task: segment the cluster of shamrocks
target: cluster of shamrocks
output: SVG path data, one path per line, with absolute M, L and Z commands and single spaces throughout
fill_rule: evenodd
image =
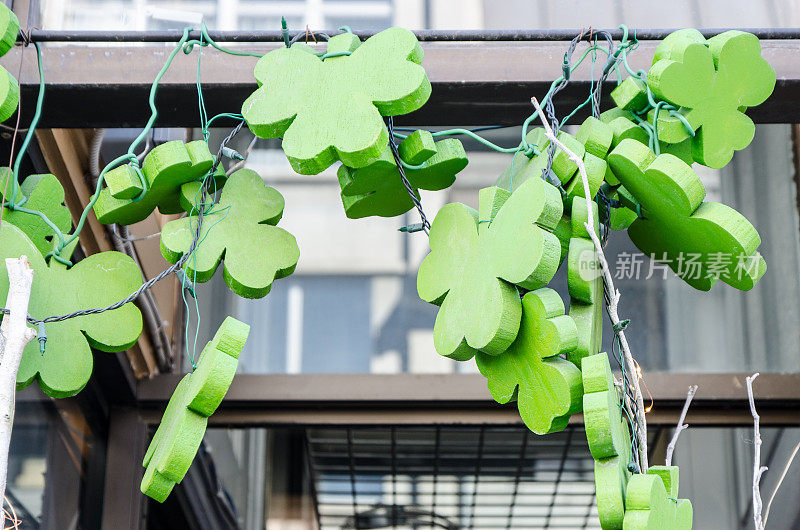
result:
M 571 414 L 584 410 L 590 445 L 597 464 L 598 501 L 603 528 L 648 528 L 656 521 L 674 528 L 691 526 L 691 504 L 677 499 L 677 469 L 666 468 L 630 478 L 618 402 L 605 354 L 601 354 L 603 287 L 594 247 L 584 225 L 589 221 L 584 187 L 576 164 L 558 149 L 548 165 L 548 143 L 541 129 L 533 129 L 525 137 L 533 152 L 519 152 L 493 186 L 480 190 L 478 211 L 457 202 L 442 207 L 430 228 L 431 252 L 420 265 L 417 288 L 422 299 L 440 306 L 434 327 L 434 343 L 439 354 L 458 360 L 474 359 L 498 402 L 516 401 L 524 422 L 540 435 L 565 428 Z M 648 75 L 628 78 L 611 93 L 617 107 L 583 122 L 574 136 L 561 131 L 559 139 L 584 160 L 591 196 L 604 195 L 602 221 L 611 230 L 625 230 L 644 254 L 662 256 L 672 264 L 679 253 L 700 254 L 701 267 L 719 252 L 751 258 L 757 264 L 744 272 L 706 267 L 698 277 L 684 278 L 693 287 L 708 291 L 719 278 L 737 289 L 750 290 L 765 272 L 758 233 L 741 214 L 722 204 L 704 201 L 705 188 L 690 164 L 720 168 L 752 141 L 755 126 L 743 111 L 764 101 L 774 89 L 775 73 L 762 57 L 756 36 L 733 30 L 707 40 L 695 30 L 680 30 L 660 43 Z M 342 201 L 347 217 L 394 216 L 410 211 L 414 202 L 400 176 L 383 117 L 412 112 L 426 103 L 432 88 L 422 66 L 422 49 L 412 32 L 393 27 L 362 42 L 349 32 L 331 37 L 322 57 L 302 42 L 270 52 L 258 61 L 254 74 L 260 86 L 243 104 L 242 114 L 252 132 L 261 138 L 280 138 L 288 160 L 297 173 L 316 175 L 337 162 Z M 284 207 L 283 197 L 251 170 L 207 175 L 214 162 L 205 142 L 166 142 L 149 152 L 139 173 L 129 165 L 111 170 L 94 209 L 101 223 L 132 224 L 154 212 L 189 215 L 165 224 L 161 236 L 162 255 L 173 264 L 193 247 L 200 207 L 204 209 L 199 244 L 183 267 L 189 279 L 199 282 L 209 281 L 222 262 L 224 279 L 233 292 L 248 298 L 265 297 L 274 279 L 292 274 L 300 254 L 294 236 L 276 226 Z M 93 255 L 71 268 L 44 259 L 52 245 L 50 228 L 18 212 L 8 212 L 0 241 L 3 256 L 37 253 L 31 313 L 45 315 L 108 304 L 141 286 L 141 274 L 127 255 L 111 252 Z M 19 382 L 22 387 L 36 379 L 45 392 L 58 397 L 76 394 L 91 376 L 91 346 L 107 352 L 129 348 L 141 331 L 141 315 L 131 303 L 116 310 L 52 324 L 46 357 L 35 348 L 26 349 Z M 412 192 L 446 189 L 468 162 L 463 147 L 457 139 L 436 140 L 428 131 L 416 131 L 399 143 L 398 154 Z M 69 228 L 60 185 L 52 176 L 29 176 L 20 191 L 49 218 Z M 558 293 L 546 287 L 566 260 L 570 300 L 568 312 Z M 209 177 L 220 191 L 213 205 L 198 204 L 198 194 Z M 176 472 L 165 479 L 164 494 L 183 476 Z M 556 187 L 541 177 L 548 166 L 561 186 Z M 0 278 L 0 297 L 7 287 Z
M 571 414 L 592 408 L 585 416 L 590 445 L 597 464 L 598 501 L 603 528 L 691 527 L 691 503 L 677 499 L 677 468 L 652 468 L 648 474 L 630 477 L 627 425 L 620 421 L 619 400 L 605 354 L 599 354 L 602 330 L 603 287 L 595 250 L 584 225 L 588 220 L 584 186 L 576 164 L 558 149 L 548 165 L 548 143 L 541 129 L 533 129 L 525 137 L 533 152 L 519 152 L 494 186 L 480 190 L 478 211 L 457 202 L 441 208 L 430 229 L 431 252 L 418 269 L 419 297 L 440 307 L 434 327 L 434 345 L 439 354 L 458 360 L 474 359 L 498 402 L 517 401 L 522 420 L 539 434 L 564 429 Z M 611 93 L 617 107 L 584 121 L 574 136 L 561 131 L 559 140 L 584 160 L 592 200 L 602 193 L 603 222 L 610 230 L 624 230 L 646 255 L 662 256 L 677 274 L 696 289 L 709 290 L 718 279 L 744 291 L 753 288 L 767 268 L 757 249 L 761 241 L 755 228 L 735 209 L 705 200 L 705 187 L 690 165 L 694 162 L 718 169 L 754 139 L 754 125 L 743 111 L 764 101 L 774 89 L 775 73 L 762 57 L 756 36 L 733 30 L 706 40 L 696 29 L 674 32 L 658 46 L 650 72 L 628 78 Z M 349 52 L 323 62 L 303 45 L 274 51 L 259 62 L 255 75 L 263 86 L 246 101 L 242 111 L 252 130 L 261 137 L 283 137 L 283 148 L 294 169 L 301 173 L 319 173 L 338 159 L 342 201 L 348 217 L 393 216 L 407 212 L 414 205 L 402 181 L 380 117 L 417 110 L 431 91 L 421 66 L 421 49 L 411 33 L 394 27 L 360 43 L 347 34 L 331 38 L 329 49 Z M 434 141 L 429 132 L 417 131 L 401 142 L 398 151 L 413 193 L 419 189 L 438 190 L 449 186 L 467 162 L 458 140 Z M 546 286 L 566 260 L 570 301 L 568 313 L 559 295 Z M 676 266 L 680 253 L 698 255 L 701 271 L 690 276 Z M 726 270 L 709 264 L 720 252 L 733 257 Z M 561 185 L 557 188 L 542 178 L 547 166 Z

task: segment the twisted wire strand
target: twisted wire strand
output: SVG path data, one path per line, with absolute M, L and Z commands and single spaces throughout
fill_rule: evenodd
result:
M 401 180 L 421 219 L 422 230 L 429 235 L 431 225 L 422 207 L 421 202 L 407 178 L 405 172 L 394 137 L 393 117 L 389 116 L 388 121 L 389 145 L 393 155 Z

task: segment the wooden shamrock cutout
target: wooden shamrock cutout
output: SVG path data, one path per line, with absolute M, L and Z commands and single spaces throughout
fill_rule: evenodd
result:
M 569 314 L 573 319 L 576 325 L 578 339 L 576 347 L 572 352 L 567 353 L 567 359 L 581 368 L 582 358 L 598 353 L 601 347 L 602 339 L 603 309 L 603 283 L 599 261 L 596 250 L 585 227 L 588 215 L 585 199 L 576 197 L 573 200 L 571 219 L 571 236 L 569 241 L 567 277 L 570 296 Z M 599 234 L 598 210 L 595 204 L 593 208 L 595 233 Z
M 654 466 L 649 468 L 647 474 L 636 474 L 631 477 L 628 483 L 626 495 L 626 509 L 623 526 L 623 530 L 645 530 L 649 529 L 692 530 L 693 512 L 691 501 L 687 499 L 678 499 L 678 466 Z
M 4 121 L 11 117 L 17 110 L 19 101 L 19 86 L 17 80 L 4 68 L 0 65 L 0 121 Z M 0 56 L 4 55 L 15 45 L 19 30 L 19 22 L 17 16 L 4 4 L 0 6 Z
M 71 215 L 64 203 L 65 197 L 64 190 L 57 178 L 53 174 L 30 175 L 20 186 L 17 201 L 25 198 L 24 208 L 42 213 L 64 233 L 69 232 L 71 227 Z M 45 221 L 39 216 L 14 210 L 4 209 L 3 220 L 18 227 L 33 243 L 42 255 L 46 255 L 53 247 L 53 242 L 58 239 Z M 0 168 L 0 198 L 2 198 L 2 190 L 7 189 L 7 200 L 11 201 L 11 191 L 12 183 L 7 180 L 13 178 L 11 170 L 7 168 Z
M 118 309 L 46 324 L 47 340 L 45 353 L 41 354 L 39 342 L 31 341 L 25 348 L 17 377 L 17 388 L 23 388 L 36 381 L 47 395 L 58 398 L 75 395 L 85 386 L 91 376 L 93 359 L 90 347 L 107 352 L 124 351 L 135 343 L 142 331 L 142 317 L 137 307 L 130 302 Z M 68 269 L 53 260 L 48 266 L 34 245 L 18 227 L 4 222 L 0 234 L 0 258 L 27 256 L 35 273 L 28 313 L 37 317 L 67 314 L 77 310 L 104 307 L 120 300 L 137 290 L 142 284 L 141 272 L 132 258 L 119 252 L 103 252 L 89 256 Z M 8 291 L 8 279 L 0 277 L 0 297 L 5 297 Z
M 641 206 L 644 217 L 635 220 L 628 229 L 629 237 L 643 253 L 666 262 L 675 273 L 695 289 L 708 291 L 718 279 L 740 290 L 750 290 L 766 271 L 766 262 L 756 250 L 761 241 L 756 230 L 742 214 L 727 206 L 719 203 L 704 201 L 705 189 L 699 178 L 691 168 L 676 157 L 666 154 L 655 156 L 651 150 L 642 144 L 631 140 L 623 140 L 609 156 L 609 162 L 625 188 Z
M 223 276 L 228 287 L 238 295 L 247 298 L 262 298 L 268 294 L 274 279 L 286 277 L 294 271 L 299 257 L 299 250 L 294 236 L 276 225 L 283 215 L 284 200 L 278 191 L 265 185 L 260 176 L 252 170 L 242 169 L 232 174 L 228 179 L 217 204 L 203 216 L 200 241 L 192 256 L 185 262 L 184 269 L 189 278 L 201 283 L 210 280 L 220 263 L 224 261 Z M 161 231 L 161 253 L 171 263 L 176 263 L 190 247 L 196 230 L 197 216 L 191 215 L 184 218 L 168 222 Z
M 357 168 L 364 167 L 380 157 L 388 145 L 388 133 L 382 117 L 409 113 L 421 107 L 431 94 L 431 85 L 421 64 L 423 52 L 414 34 L 406 29 L 394 27 L 383 31 L 360 43 L 356 37 L 347 33 L 334 36 L 328 41 L 327 53 L 352 52 L 343 56 L 317 57 L 309 46 L 297 44 L 272 51 L 259 60 L 255 69 L 255 77 L 260 86 L 243 104 L 242 113 L 252 132 L 260 138 L 283 138 L 282 147 L 294 170 L 302 174 L 317 174 L 338 160 L 348 167 Z
M 608 168 L 604 159 L 612 141 L 613 136 L 611 127 L 590 116 L 581 126 L 574 136 L 562 131 L 558 136 L 560 141 L 582 158 L 586 169 L 590 191 L 593 198 L 603 183 Z M 518 153 L 513 157 L 512 163 L 494 184 L 505 189 L 514 189 L 533 176 L 541 178 L 547 163 L 549 140 L 544 136 L 543 129 L 535 128 L 526 135 L 526 140 L 529 144 L 537 146 L 540 154 L 530 158 L 523 153 Z M 576 165 L 561 149 L 557 149 L 551 167 L 553 173 L 563 185 L 566 193 L 564 207 L 568 211 L 571 206 L 573 197 L 584 197 L 585 191 Z
M 117 223 L 127 225 L 141 221 L 150 215 L 157 206 L 162 214 L 174 214 L 184 211 L 184 206 L 181 201 L 183 188 L 195 181 L 202 180 L 212 167 L 214 160 L 205 141 L 199 140 L 192 142 L 170 141 L 155 147 L 145 158 L 141 171 L 147 182 L 147 189 L 143 196 L 138 198 L 142 191 L 141 181 L 133 168 L 129 165 L 118 166 L 107 173 L 106 180 L 107 186 L 102 190 L 94 208 L 99 221 L 105 224 Z
M 625 506 L 626 490 L 630 474 L 629 470 L 631 437 L 626 421 L 622 417 L 620 397 L 614 383 L 607 355 L 603 352 L 584 358 L 581 367 L 584 391 L 583 402 L 584 421 L 588 444 L 595 463 L 595 483 L 598 515 L 603 529 L 622 529 L 625 516 Z
M 774 89 L 776 78 L 775 71 L 762 56 L 759 40 L 752 34 L 740 31 L 728 31 L 707 40 L 695 29 L 684 29 L 671 34 L 657 47 L 653 64 L 647 77 L 648 85 L 657 97 L 679 107 L 687 120 L 697 132 L 692 141 L 694 161 L 713 168 L 721 168 L 730 161 L 735 150 L 742 150 L 753 140 L 755 130 L 753 122 L 743 111 L 746 107 L 757 106 L 767 99 Z
M 479 212 L 459 203 L 446 204 L 437 214 L 430 231 L 431 252 L 421 263 L 417 278 L 417 289 L 421 299 L 441 306 L 434 325 L 434 346 L 439 354 L 459 360 L 468 360 L 479 350 L 494 356 L 506 350 L 516 338 L 522 313 L 520 297 L 516 285 L 531 290 L 544 286 L 552 279 L 559 264 L 560 244 L 556 236 L 551 233 L 561 217 L 562 205 L 558 190 L 540 179 L 529 179 L 513 193 L 497 187 L 483 188 L 479 193 Z
M 158 502 L 163 502 L 176 484 L 182 481 L 191 464 L 204 437 L 208 419 L 217 409 L 228 390 L 235 375 L 239 357 L 249 333 L 249 325 L 227 316 L 212 340 L 208 342 L 202 352 L 195 371 L 187 375 L 180 381 L 168 403 L 164 414 L 144 457 L 143 465 L 146 469 L 141 485 L 141 491 Z
M 580 370 L 559 355 L 572 351 L 577 343 L 577 335 L 575 325 L 571 318 L 564 314 L 564 304 L 557 292 L 546 287 L 527 293 L 522 300 L 522 318 L 517 338 L 506 351 L 498 355 L 490 355 L 479 352 L 476 356 L 477 367 L 487 379 L 489 391 L 498 403 L 517 401 L 520 416 L 531 431 L 542 434 L 563 430 L 567 425 L 570 415 L 580 411 L 582 404 L 582 384 Z
M 337 174 L 341 189 L 341 197 L 347 217 L 353 219 L 371 216 L 391 217 L 403 214 L 413 208 L 413 202 L 403 184 L 390 148 L 388 146 L 378 161 L 359 169 L 340 166 Z M 417 188 L 434 191 L 448 188 L 455 180 L 455 175 L 467 166 L 467 157 L 461 142 L 455 139 L 446 139 L 435 143 L 434 150 L 427 149 L 420 161 L 418 156 L 419 148 L 400 155 L 405 159 L 412 157 L 419 161 L 413 165 L 423 165 L 418 169 L 405 169 L 406 176 L 418 197 Z M 409 136 L 400 146 L 406 145 L 413 137 Z

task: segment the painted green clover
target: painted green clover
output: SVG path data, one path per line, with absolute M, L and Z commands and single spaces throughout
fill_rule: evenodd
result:
M 773 91 L 776 80 L 775 71 L 761 55 L 760 42 L 755 35 L 740 31 L 727 31 L 707 40 L 696 29 L 684 29 L 670 34 L 656 49 L 653 63 L 646 81 L 656 97 L 676 106 L 697 132 L 692 141 L 693 160 L 713 168 L 721 168 L 730 161 L 735 150 L 742 150 L 753 140 L 755 129 L 752 120 L 742 112 L 747 108 L 758 105 L 765 101 Z
M 584 424 L 589 448 L 595 463 L 595 485 L 599 520 L 603 529 L 622 529 L 625 516 L 625 502 L 627 485 L 631 474 L 629 470 L 631 440 L 627 422 L 622 417 L 620 397 L 614 382 L 607 355 L 603 352 L 582 359 L 582 376 L 584 392 L 583 401 Z
M 142 331 L 142 317 L 137 307 L 131 302 L 117 309 L 46 324 L 47 339 L 45 353 L 41 354 L 39 342 L 33 341 L 26 346 L 17 376 L 17 388 L 23 388 L 36 381 L 45 393 L 56 398 L 74 396 L 85 386 L 91 376 L 93 363 L 91 348 L 107 352 L 124 351 L 135 343 Z M 141 272 L 132 258 L 119 252 L 103 252 L 89 256 L 68 269 L 53 260 L 48 266 L 34 244 L 16 226 L 4 223 L 0 235 L 0 257 L 5 258 L 27 255 L 35 274 L 28 313 L 41 317 L 66 314 L 79 310 L 106 306 L 127 297 L 142 285 Z M 4 299 L 8 291 L 8 279 L 0 276 L 0 298 Z
M 708 291 L 718 279 L 740 290 L 751 290 L 766 271 L 766 263 L 757 250 L 761 241 L 757 231 L 743 215 L 728 206 L 719 203 L 704 201 L 705 189 L 697 174 L 684 162 L 669 154 L 655 155 L 647 146 L 629 139 L 621 142 L 609 156 L 609 163 L 625 188 L 641 206 L 643 217 L 635 220 L 627 230 L 631 240 L 642 252 L 653 258 L 665 261 L 676 274 L 694 288 Z
M 19 102 L 19 85 L 17 80 L 4 68 L 0 65 L 0 122 L 4 121 L 11 117 L 17 110 Z M 15 45 L 19 32 L 19 22 L 17 16 L 4 4 L 0 6 L 0 56 L 4 55 Z
M 380 32 L 362 43 L 352 34 L 346 33 L 334 36 L 328 41 L 326 54 L 319 58 L 309 46 L 301 43 L 272 51 L 259 60 L 255 69 L 255 77 L 260 86 L 243 104 L 242 113 L 252 132 L 262 138 L 283 138 L 282 147 L 294 170 L 302 174 L 318 174 L 339 159 L 347 167 L 360 168 L 380 158 L 388 143 L 388 133 L 382 117 L 408 113 L 418 109 L 426 102 L 431 92 L 431 85 L 421 65 L 423 51 L 414 34 L 406 29 L 394 27 Z
M 556 236 L 551 233 L 561 217 L 562 205 L 559 190 L 540 179 L 529 179 L 512 193 L 497 187 L 483 188 L 479 193 L 479 212 L 459 203 L 446 204 L 437 214 L 430 232 L 431 253 L 421 263 L 417 278 L 418 295 L 424 300 L 441 306 L 434 325 L 434 346 L 441 355 L 460 360 L 470 359 L 478 350 L 494 356 L 506 350 L 517 336 L 522 310 L 517 286 L 532 290 L 544 286 L 552 279 L 559 264 L 560 244 Z
M 589 182 L 590 193 L 594 196 L 602 184 L 608 169 L 605 157 L 613 139 L 611 129 L 605 124 L 594 118 L 589 117 L 581 126 L 575 136 L 562 131 L 558 136 L 559 140 L 583 160 Z M 533 176 L 540 178 L 547 164 L 549 141 L 546 137 L 542 128 L 534 128 L 526 136 L 526 141 L 531 145 L 536 146 L 540 154 L 529 158 L 526 154 L 521 152 L 514 155 L 512 163 L 494 184 L 505 189 L 514 189 Z M 577 166 L 561 149 L 556 149 L 551 168 L 553 173 L 566 191 L 565 208 L 568 209 L 571 205 L 573 197 L 583 197 L 585 193 Z
M 557 292 L 546 287 L 527 293 L 522 300 L 522 318 L 517 338 L 506 351 L 498 355 L 478 353 L 476 359 L 479 370 L 487 379 L 489 391 L 498 403 L 516 401 L 521 417 L 530 430 L 538 434 L 543 434 L 563 430 L 567 425 L 570 415 L 581 411 L 582 384 L 580 371 L 575 365 L 559 356 L 573 350 L 577 343 L 577 332 L 572 318 L 564 314 L 564 304 Z
M 41 175 L 32 175 L 26 178 L 20 186 L 17 201 L 25 200 L 23 208 L 42 213 L 60 230 L 64 233 L 70 232 L 71 224 L 71 215 L 64 203 L 65 197 L 64 189 L 56 177 L 50 173 Z M 52 229 L 40 216 L 15 210 L 6 209 L 3 215 L 3 220 L 18 227 L 34 244 L 43 256 L 53 249 L 53 242 L 55 235 Z M 11 199 L 11 183 L 7 180 L 13 177 L 10 168 L 0 168 L 0 198 L 2 198 L 2 191 L 6 188 L 9 202 Z
M 164 214 L 180 213 L 186 210 L 184 197 L 194 182 L 203 179 L 213 165 L 214 160 L 205 141 L 199 140 L 191 142 L 171 141 L 155 147 L 145 158 L 141 171 L 146 181 L 147 189 L 143 190 L 140 177 L 130 165 L 119 166 L 109 171 L 105 177 L 107 186 L 102 190 L 94 207 L 98 220 L 105 224 L 117 223 L 127 225 L 141 221 L 147 217 L 158 207 L 159 211 Z M 224 180 L 224 171 L 220 168 L 215 176 L 218 183 Z
M 571 228 L 568 251 L 567 268 L 568 290 L 570 294 L 569 316 L 575 321 L 577 332 L 577 347 L 567 354 L 567 359 L 579 367 L 583 358 L 598 353 L 601 347 L 603 316 L 603 284 L 600 265 L 596 250 L 584 224 L 588 221 L 588 212 L 585 199 L 576 196 L 572 201 L 570 224 Z M 600 234 L 597 205 L 593 205 L 595 234 Z
M 391 217 L 403 214 L 413 208 L 413 202 L 403 184 L 390 148 L 387 147 L 380 159 L 365 167 L 356 169 L 340 166 L 337 174 L 341 189 L 341 197 L 347 217 L 353 219 L 371 216 Z M 423 166 L 417 169 L 405 169 L 405 174 L 418 199 L 418 189 L 435 191 L 447 188 L 455 181 L 456 174 L 466 167 L 468 161 L 463 147 L 460 141 L 455 139 L 445 139 L 431 144 L 433 149 L 427 151 L 419 161 L 412 164 Z M 401 155 L 407 161 L 415 152 Z M 407 144 L 410 137 L 400 144 L 401 148 Z
M 623 526 L 623 530 L 649 530 L 654 529 L 691 530 L 693 521 L 693 510 L 691 500 L 678 498 L 679 470 L 678 466 L 651 466 L 646 474 L 634 474 L 629 480 L 626 493 L 626 508 Z
M 204 214 L 199 243 L 193 254 L 184 264 L 184 269 L 188 277 L 198 282 L 206 282 L 214 275 L 220 262 L 224 262 L 223 277 L 229 288 L 238 295 L 247 298 L 262 298 L 269 293 L 274 279 L 288 276 L 294 271 L 299 257 L 299 251 L 295 237 L 288 232 L 275 226 L 283 215 L 284 200 L 278 191 L 265 185 L 260 176 L 252 170 L 242 169 L 232 174 L 227 180 L 219 201 L 210 212 Z M 190 249 L 196 229 L 197 215 L 191 215 L 184 218 L 168 222 L 161 231 L 161 253 L 171 263 L 175 263 Z
M 163 502 L 176 484 L 182 481 L 191 464 L 204 437 L 208 419 L 218 408 L 229 388 L 235 375 L 239 356 L 249 335 L 249 326 L 231 317 L 227 317 L 211 341 L 204 347 L 195 371 L 183 377 L 170 399 L 158 428 L 146 452 L 143 463 L 146 469 L 141 485 L 141 491 L 158 502 Z

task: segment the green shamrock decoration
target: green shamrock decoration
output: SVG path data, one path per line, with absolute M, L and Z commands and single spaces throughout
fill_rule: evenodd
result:
M 625 506 L 626 492 L 630 475 L 628 464 L 631 459 L 630 447 L 631 441 L 628 425 L 622 416 L 620 399 L 609 364 L 607 354 L 603 352 L 582 359 L 582 375 L 584 392 L 583 401 L 583 410 L 585 427 L 589 448 L 595 462 L 595 483 L 598 514 L 602 529 L 622 529 L 625 516 Z
M 392 217 L 405 213 L 413 207 L 413 203 L 401 179 L 391 149 L 387 147 L 380 159 L 358 170 L 341 165 L 337 174 L 341 189 L 341 198 L 348 218 L 355 219 L 370 216 Z M 455 181 L 455 175 L 466 167 L 468 160 L 461 142 L 455 139 L 446 139 L 433 143 L 426 148 L 416 143 L 409 147 L 417 137 L 411 135 L 399 145 L 402 158 L 409 163 L 423 166 L 418 169 L 405 169 L 405 174 L 418 199 L 418 189 L 435 191 L 447 188 Z
M 242 169 L 232 174 L 227 180 L 219 201 L 210 212 L 204 213 L 199 244 L 183 267 L 189 278 L 202 283 L 211 279 L 220 263 L 224 261 L 223 276 L 228 287 L 238 295 L 247 298 L 262 298 L 268 294 L 274 279 L 286 277 L 294 271 L 299 257 L 299 250 L 294 235 L 276 226 L 282 216 L 284 207 L 284 199 L 278 191 L 265 185 L 260 176 L 252 170 Z M 197 215 L 168 222 L 161 231 L 161 252 L 167 261 L 174 264 L 189 250 L 196 230 Z
M 191 464 L 204 437 L 208 419 L 218 408 L 229 388 L 235 375 L 239 357 L 249 334 L 249 326 L 231 317 L 227 317 L 213 338 L 203 349 L 195 371 L 183 377 L 169 401 L 161 421 L 146 452 L 143 463 L 146 469 L 141 485 L 141 492 L 159 502 L 163 502 L 176 484 L 182 481 Z
M 589 117 L 581 126 L 575 137 L 562 131 L 557 138 L 578 156 L 583 159 L 589 182 L 590 193 L 594 196 L 602 184 L 607 171 L 607 164 L 604 159 L 611 142 L 612 136 L 610 128 L 594 118 Z M 496 181 L 494 185 L 507 189 L 515 189 L 533 175 L 540 179 L 547 163 L 549 141 L 546 137 L 542 128 L 535 128 L 528 132 L 525 140 L 531 145 L 536 146 L 540 154 L 530 158 L 522 152 L 515 154 L 512 163 Z M 568 155 L 559 148 L 555 153 L 551 168 L 553 173 L 564 187 L 566 193 L 565 206 L 567 210 L 571 206 L 573 197 L 584 197 L 585 193 L 576 163 L 569 159 Z
M 131 302 L 118 309 L 46 324 L 47 339 L 45 354 L 40 353 L 40 344 L 34 340 L 26 346 L 17 376 L 17 388 L 21 389 L 36 381 L 47 395 L 57 398 L 73 396 L 85 386 L 91 376 L 93 361 L 91 347 L 106 352 L 118 352 L 126 350 L 135 343 L 142 331 L 142 317 L 137 307 Z M 119 252 L 103 252 L 89 256 L 68 269 L 54 260 L 48 265 L 34 244 L 14 225 L 4 223 L 0 232 L 0 258 L 27 256 L 35 273 L 28 313 L 37 317 L 67 314 L 78 310 L 104 307 L 127 297 L 142 285 L 141 272 L 132 258 Z M 8 279 L 0 275 L 0 298 L 4 299 L 8 291 Z
M 476 360 L 479 370 L 487 379 L 489 391 L 498 403 L 516 401 L 521 417 L 530 430 L 540 435 L 563 430 L 567 425 L 570 415 L 581 411 L 582 383 L 580 370 L 559 356 L 573 350 L 577 343 L 577 332 L 572 318 L 564 314 L 564 304 L 557 292 L 547 287 L 526 293 L 522 300 L 522 318 L 517 338 L 505 352 L 495 355 L 477 353 Z
M 747 219 L 734 209 L 719 203 L 704 201 L 705 189 L 699 178 L 689 166 L 673 155 L 663 154 L 656 157 L 650 149 L 637 141 L 623 140 L 609 156 L 609 163 L 625 188 L 641 206 L 643 217 L 635 220 L 627 230 L 631 240 L 645 254 L 667 262 L 675 273 L 695 289 L 708 291 L 718 279 L 740 290 L 752 289 L 766 270 L 766 262 L 756 250 L 761 241 L 757 232 Z
M 693 521 L 693 510 L 691 500 L 678 498 L 679 468 L 675 466 L 651 466 L 646 474 L 636 474 L 631 477 L 627 485 L 626 500 L 626 507 L 623 530 L 645 530 L 654 529 L 691 530 Z
M 147 183 L 147 189 L 141 197 L 142 189 L 141 180 L 135 170 L 129 165 L 118 166 L 107 173 L 105 179 L 107 185 L 101 192 L 94 206 L 94 210 L 100 222 L 106 224 L 116 223 L 128 225 L 144 220 L 158 207 L 159 211 L 164 214 L 180 213 L 187 210 L 185 200 L 187 196 L 194 196 L 193 191 L 199 189 L 197 184 L 192 185 L 193 181 L 201 181 L 212 168 L 214 160 L 205 141 L 199 140 L 191 142 L 171 141 L 155 147 L 145 158 L 141 171 Z M 220 167 L 214 178 L 219 185 L 224 178 L 224 170 Z
M 4 68 L 0 65 L 0 122 L 4 121 L 11 117 L 17 110 L 19 101 L 19 86 L 17 80 Z M 4 4 L 0 6 L 0 56 L 4 55 L 15 45 L 19 30 L 19 22 L 17 16 Z
M 721 168 L 731 160 L 734 151 L 743 149 L 753 140 L 755 129 L 753 122 L 743 111 L 747 108 L 763 103 L 773 91 L 776 79 L 775 71 L 761 55 L 761 46 L 756 35 L 740 31 L 727 31 L 707 40 L 696 29 L 684 29 L 670 34 L 656 49 L 653 63 L 646 81 L 656 97 L 677 107 L 696 131 L 692 141 L 692 152 L 695 161 L 713 168 Z
M 574 197 L 571 212 L 571 236 L 569 240 L 567 266 L 568 290 L 570 294 L 569 314 L 576 324 L 578 341 L 575 349 L 566 355 L 568 360 L 580 367 L 583 358 L 598 353 L 601 347 L 603 316 L 603 283 L 599 261 L 595 247 L 589 236 L 585 224 L 588 220 L 588 212 L 584 198 Z M 593 205 L 595 234 L 600 234 L 597 206 Z
M 561 217 L 562 205 L 559 190 L 540 179 L 529 179 L 512 192 L 496 187 L 483 188 L 479 193 L 479 212 L 460 203 L 447 204 L 437 214 L 430 231 L 431 252 L 421 263 L 417 278 L 417 289 L 421 299 L 441 306 L 434 325 L 434 346 L 439 354 L 458 360 L 469 360 L 478 350 L 495 356 L 506 350 L 516 338 L 522 313 L 520 297 L 516 286 L 531 290 L 544 286 L 552 279 L 559 264 L 561 244 L 552 232 Z
M 20 186 L 17 202 L 25 199 L 23 207 L 30 210 L 41 212 L 64 233 L 69 232 L 71 227 L 71 215 L 64 203 L 65 197 L 64 189 L 56 177 L 50 173 L 41 175 L 32 175 L 26 178 Z M 34 244 L 43 256 L 53 249 L 53 243 L 57 238 L 45 221 L 39 216 L 14 210 L 4 209 L 3 220 L 18 227 Z M 11 191 L 12 183 L 8 180 L 14 176 L 9 168 L 0 168 L 0 198 L 4 198 L 1 191 L 6 188 L 9 202 L 11 199 Z
M 318 174 L 338 160 L 350 168 L 364 167 L 380 157 L 388 145 L 388 133 L 382 117 L 408 113 L 418 109 L 426 102 L 431 92 L 431 85 L 421 64 L 423 52 L 414 34 L 406 29 L 395 27 L 383 31 L 362 42 L 350 32 L 334 36 L 327 42 L 327 53 L 321 57 L 316 55 L 312 48 L 301 43 L 271 51 L 259 60 L 255 69 L 255 77 L 260 86 L 243 104 L 242 113 L 252 132 L 260 138 L 283 138 L 282 147 L 293 169 L 300 174 Z

